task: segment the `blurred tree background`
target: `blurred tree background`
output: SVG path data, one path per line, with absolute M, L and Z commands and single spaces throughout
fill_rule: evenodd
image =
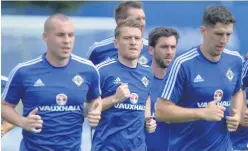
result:
M 0 3 L 5 6 L 14 8 L 12 7 L 14 7 L 19 10 L 22 9 L 23 9 L 24 12 L 26 9 L 27 8 L 34 7 L 32 8 L 43 9 L 49 10 L 53 13 L 66 12 L 70 13 L 77 12 L 81 5 L 82 6 L 84 4 L 90 2 L 88 1 L 5 1 Z

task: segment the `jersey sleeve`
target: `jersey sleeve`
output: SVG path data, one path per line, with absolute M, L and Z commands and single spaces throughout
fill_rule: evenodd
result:
M 87 100 L 89 101 L 93 100 L 97 98 L 101 95 L 100 82 L 100 76 L 97 68 L 93 65 L 92 75 L 91 80 L 91 82 L 88 94 L 87 95 Z
M 2 100 L 3 100 L 11 104 L 16 105 L 19 103 L 20 99 L 24 98 L 23 97 L 24 92 L 24 88 L 22 80 L 22 78 L 19 66 L 16 66 L 11 72 L 9 76 L 9 79 L 2 94 Z
M 241 59 L 240 59 L 237 64 L 237 72 L 238 70 L 237 76 L 238 76 L 236 84 L 235 89 L 233 93 L 233 95 L 241 89 L 242 83 L 242 79 L 243 79 L 242 77 L 243 73 L 242 72 L 243 68 L 242 70 L 243 64 Z
M 185 76 L 186 74 L 183 68 L 181 63 L 176 60 L 170 64 L 167 71 L 168 71 L 166 75 L 161 84 L 160 90 L 159 97 L 177 104 L 179 100 L 181 97 L 183 90 L 185 78 L 187 76 Z
M 1 94 L 2 94 L 8 80 L 8 78 L 4 76 L 1 76 Z
M 248 87 L 248 73 L 247 75 L 248 71 L 247 73 L 248 69 L 248 59 L 244 64 L 242 71 L 242 86 L 244 87 Z
M 95 43 L 91 46 L 90 46 L 88 51 L 86 55 L 87 60 L 88 58 L 95 66 L 98 62 L 95 54 L 97 47 L 96 48 L 97 43 Z

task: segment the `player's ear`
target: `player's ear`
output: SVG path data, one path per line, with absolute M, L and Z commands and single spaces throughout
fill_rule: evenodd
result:
M 42 37 L 44 41 L 47 41 L 48 40 L 48 36 L 46 32 L 43 32 Z
M 201 26 L 200 29 L 201 35 L 203 36 L 204 35 L 206 31 L 206 27 L 205 26 Z
M 117 50 L 119 48 L 119 44 L 117 38 L 114 40 L 114 45 Z
M 149 46 L 149 52 L 152 56 L 154 53 L 154 48 L 151 46 Z

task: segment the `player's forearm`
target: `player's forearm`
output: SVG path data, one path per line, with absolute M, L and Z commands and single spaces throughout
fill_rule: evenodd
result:
M 244 103 L 243 101 L 243 106 L 242 110 L 241 115 L 240 125 L 247 127 L 248 127 L 248 123 L 245 122 L 245 115 L 246 113 L 247 115 L 248 111 L 246 103 L 246 93 L 245 89 L 241 91 L 243 91 L 243 99 Z
M 116 104 L 117 104 L 118 101 L 116 97 L 114 96 L 116 95 L 113 95 L 102 99 L 102 111 L 104 111 L 110 108 Z
M 8 122 L 14 125 L 21 127 L 23 127 L 24 123 L 24 122 L 26 119 L 26 118 L 17 113 L 15 109 L 13 108 L 14 107 L 6 103 L 3 103 L 6 101 L 2 101 L 1 106 L 1 110 L 2 118 Z
M 201 120 L 203 115 L 202 110 L 203 109 L 192 109 L 180 107 L 168 101 L 159 99 L 156 106 L 156 118 L 158 121 L 174 123 L 181 123 L 188 122 L 192 121 Z
M 149 96 L 146 102 L 145 115 L 145 117 L 150 117 L 151 115 L 151 103 L 150 96 Z
M 232 96 L 232 100 L 231 107 L 233 109 L 237 109 L 238 112 L 241 116 L 241 111 L 243 110 L 244 100 L 244 95 L 242 90 L 241 90 L 237 92 Z

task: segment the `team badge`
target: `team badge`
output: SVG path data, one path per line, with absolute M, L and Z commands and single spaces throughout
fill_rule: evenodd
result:
M 76 75 L 72 80 L 78 87 L 82 85 L 81 84 L 85 81 L 84 80 L 80 75 Z
M 143 77 L 142 80 L 141 80 L 145 87 L 147 87 L 149 83 L 149 80 L 145 77 Z
M 147 64 L 148 63 L 148 59 L 144 56 L 141 56 L 138 61 L 140 64 Z
M 234 73 L 232 72 L 230 68 L 229 68 L 227 72 L 226 71 L 226 76 L 231 82 L 234 76 Z
M 214 100 L 216 100 L 220 101 L 222 99 L 223 95 L 223 91 L 219 89 L 215 91 L 214 96 Z
M 138 101 L 139 96 L 135 93 L 131 93 L 130 96 L 130 101 L 132 104 L 136 104 Z
M 61 93 L 57 95 L 56 98 L 56 103 L 59 105 L 65 105 L 67 102 L 67 96 L 65 94 Z

